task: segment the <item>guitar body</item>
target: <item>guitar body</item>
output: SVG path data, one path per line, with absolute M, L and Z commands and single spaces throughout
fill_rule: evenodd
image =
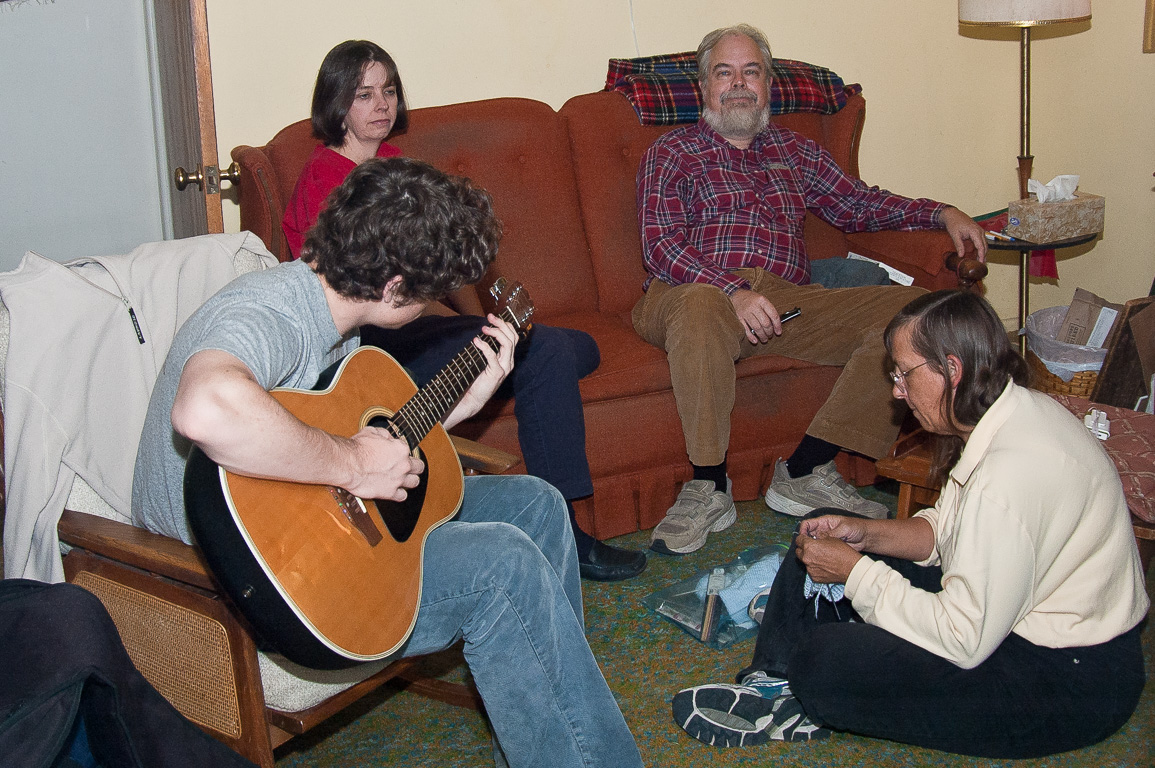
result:
M 424 544 L 430 531 L 453 517 L 463 498 L 462 466 L 446 432 L 437 422 L 417 445 L 428 470 L 420 488 L 409 491 L 410 499 L 400 504 L 359 499 L 338 488 L 255 478 L 234 474 L 217 467 L 196 448 L 189 461 L 185 481 L 186 509 L 197 541 L 223 587 L 264 640 L 293 661 L 316 668 L 334 668 L 382 658 L 396 652 L 412 632 L 421 598 Z M 362 346 L 343 361 L 332 384 L 325 391 L 278 389 L 270 393 L 301 421 L 335 435 L 350 437 L 372 421 L 381 425 L 417 393 L 417 388 L 398 363 L 380 349 Z

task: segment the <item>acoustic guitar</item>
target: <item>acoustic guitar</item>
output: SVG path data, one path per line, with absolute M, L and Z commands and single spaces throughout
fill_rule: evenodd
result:
M 457 455 L 441 422 L 487 365 L 484 354 L 471 343 L 419 390 L 395 359 L 375 347 L 360 347 L 341 362 L 330 383 L 320 382 L 316 390 L 274 389 L 270 394 L 302 422 L 346 438 L 368 425 L 387 428 L 426 464 L 420 483 L 403 502 L 361 499 L 341 488 L 247 477 L 223 470 L 196 447 L 189 458 L 185 478 L 185 504 L 191 528 L 217 580 L 264 642 L 293 661 L 312 668 L 331 669 L 384 658 L 397 651 L 412 632 L 421 598 L 424 543 L 430 532 L 453 517 L 462 501 L 463 475 Z M 523 334 L 529 330 L 533 305 L 520 283 L 509 287 L 500 279 L 491 290 L 499 300 L 496 313 Z M 496 351 L 499 343 L 483 333 L 477 337 Z

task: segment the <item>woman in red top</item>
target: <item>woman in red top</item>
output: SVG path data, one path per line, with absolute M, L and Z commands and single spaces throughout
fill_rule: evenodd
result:
M 315 221 L 329 193 L 338 186 L 356 165 L 369 158 L 399 156 L 401 151 L 384 140 L 395 130 L 403 132 L 408 127 L 408 118 L 401 81 L 395 64 L 387 52 L 369 41 L 347 41 L 334 48 L 326 57 L 319 72 L 313 95 L 311 119 L 314 135 L 321 140 L 300 174 L 292 197 L 287 205 L 282 225 L 293 257 L 298 259 L 308 229 Z
M 594 539 L 577 526 L 571 501 L 592 494 L 593 486 L 585 450 L 585 431 L 578 380 L 595 369 L 601 359 L 594 339 L 582 331 L 536 324 L 527 338 L 517 346 L 515 368 L 495 397 L 513 397 L 521 449 L 527 472 L 552 483 L 567 500 L 583 578 L 606 581 L 627 579 L 640 574 L 647 564 L 644 553 L 616 548 Z M 384 140 L 393 132 L 408 128 L 407 108 L 398 69 L 388 53 L 371 41 L 353 40 L 336 45 L 323 59 L 313 94 L 311 116 L 314 135 L 321 141 L 301 173 L 282 222 L 292 256 L 299 257 L 309 228 L 314 224 L 328 196 L 360 162 L 373 157 L 393 157 L 402 152 Z M 397 330 L 362 327 L 361 342 L 385 349 L 421 384 L 429 380 L 480 331 L 486 320 L 476 316 L 426 315 Z

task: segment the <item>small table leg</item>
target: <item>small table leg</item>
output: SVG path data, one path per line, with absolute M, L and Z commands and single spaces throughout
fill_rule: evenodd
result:
M 1020 250 L 1019 277 L 1019 328 L 1021 332 L 1018 338 L 1019 350 L 1021 354 L 1025 356 L 1026 348 L 1025 322 L 1029 312 L 1029 268 L 1030 250 Z

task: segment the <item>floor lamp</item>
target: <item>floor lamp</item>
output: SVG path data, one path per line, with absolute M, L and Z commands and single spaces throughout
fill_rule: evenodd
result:
M 1018 161 L 1019 196 L 1024 199 L 1028 196 L 1027 185 L 1032 172 L 1033 158 L 1030 147 L 1030 36 L 1032 27 L 1086 21 L 1091 20 L 1091 0 L 958 0 L 958 21 L 961 26 L 984 27 L 1020 27 L 1020 152 Z M 1019 326 L 1023 329 L 1028 308 L 1029 276 L 1028 272 L 1030 251 L 1020 251 L 1019 280 Z M 1020 336 L 1020 348 L 1025 342 L 1025 337 Z

